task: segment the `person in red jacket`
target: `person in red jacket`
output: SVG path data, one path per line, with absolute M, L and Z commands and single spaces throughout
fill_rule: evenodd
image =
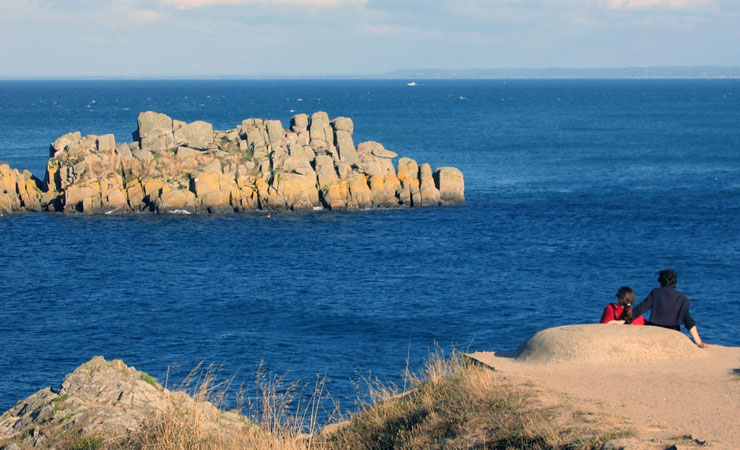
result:
M 633 289 L 627 286 L 621 286 L 616 295 L 617 299 L 617 303 L 611 303 L 605 307 L 601 318 L 600 323 L 612 323 L 619 324 L 630 323 L 633 325 L 644 325 L 645 321 L 643 317 L 639 316 L 633 320 L 633 313 L 632 304 L 635 299 L 635 295 Z

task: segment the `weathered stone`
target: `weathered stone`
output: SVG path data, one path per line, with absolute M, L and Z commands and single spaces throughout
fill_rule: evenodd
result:
M 425 207 L 434 206 L 438 206 L 440 202 L 440 192 L 436 187 L 432 172 L 431 166 L 427 163 L 423 163 L 419 171 L 420 191 L 420 206 Z
M 335 144 L 337 148 L 340 160 L 348 164 L 356 164 L 359 160 L 352 138 L 352 135 L 346 131 L 338 130 L 335 134 Z
M 18 403 L 0 417 L 0 439 L 5 447 L 20 444 L 25 448 L 29 446 L 47 448 L 47 437 L 53 437 L 54 448 L 68 448 L 61 436 L 106 436 L 114 441 L 117 436 L 123 437 L 141 431 L 145 424 L 169 411 L 177 411 L 199 418 L 199 431 L 210 437 L 231 435 L 248 432 L 251 424 L 237 413 L 220 411 L 207 401 L 196 401 L 183 393 L 166 390 L 151 376 L 119 361 L 110 362 L 98 356 L 77 368 L 63 380 L 61 389 L 56 393 L 48 388 L 43 389 Z
M 453 167 L 440 167 L 435 171 L 434 176 L 436 186 L 439 190 L 440 194 L 440 201 L 442 205 L 465 203 L 464 192 L 464 180 L 462 172 L 458 169 Z
M 320 142 L 325 144 L 334 140 L 328 140 L 324 129 L 329 126 L 329 118 L 327 112 L 320 111 L 312 114 L 309 129 L 310 139 L 312 146 L 315 141 Z
M 148 150 L 144 149 L 137 149 L 132 152 L 133 157 L 144 162 L 151 161 L 153 158 L 152 152 Z
M 399 198 L 402 205 L 409 206 L 418 206 L 421 200 L 420 196 L 418 175 L 419 171 L 417 163 L 415 160 L 408 158 L 399 158 L 397 176 L 401 184 L 401 188 L 399 192 Z
M 145 138 L 153 138 L 165 135 L 171 135 L 173 130 L 173 123 L 171 118 L 167 115 L 150 111 L 139 113 L 137 133 L 135 140 L 141 140 Z
M 196 196 L 193 192 L 182 189 L 173 189 L 162 194 L 156 201 L 156 211 L 162 213 L 195 213 L 197 204 Z
M 133 156 L 131 152 L 130 146 L 126 143 L 119 143 L 116 147 L 116 152 L 123 161 L 129 161 Z
M 201 154 L 201 152 L 197 150 L 188 147 L 182 146 L 177 148 L 176 155 L 178 159 L 181 159 L 192 158 Z
M 50 156 L 53 157 L 58 152 L 67 150 L 70 146 L 74 145 L 78 145 L 81 138 L 81 133 L 79 131 L 75 132 L 68 133 L 60 137 L 53 142 L 50 147 Z
M 98 136 L 97 139 L 96 144 L 98 152 L 111 152 L 116 148 L 115 137 L 113 134 L 104 134 L 106 135 Z
M 358 209 L 364 209 L 372 206 L 373 195 L 368 185 L 365 175 L 357 173 L 354 173 L 347 181 L 349 192 L 349 197 L 347 203 L 347 208 Z
M 142 150 L 149 150 L 156 153 L 162 153 L 175 145 L 175 139 L 173 135 L 169 134 L 169 135 L 158 136 L 154 137 L 146 137 L 141 139 L 139 143 Z
M 323 189 L 329 185 L 337 181 L 338 177 L 335 168 L 334 162 L 330 156 L 326 155 L 318 155 L 315 159 L 315 165 L 319 188 Z
M 285 139 L 285 132 L 280 121 L 276 120 L 269 120 L 265 122 L 270 144 L 274 146 L 275 145 L 281 142 Z
M 202 121 L 196 121 L 179 127 L 174 133 L 175 142 L 183 146 L 199 149 L 204 149 L 208 148 L 208 145 L 214 142 L 213 137 L 213 131 L 212 124 Z
M 371 176 L 369 181 L 370 189 L 372 193 L 372 201 L 374 206 L 385 208 L 397 206 L 399 205 L 398 193 L 401 189 L 401 186 L 396 174 L 391 172 L 381 176 Z
M 295 210 L 304 209 L 309 209 L 319 204 L 319 196 L 316 184 L 316 175 L 312 170 L 305 174 L 285 172 L 276 174 L 273 185 L 275 186 L 276 192 L 285 203 L 286 208 Z
M 350 164 L 342 161 L 335 161 L 335 165 L 337 173 L 340 179 L 344 180 L 348 178 L 352 171 Z
M 295 132 L 299 132 L 304 131 L 308 128 L 308 124 L 309 122 L 307 114 L 297 114 L 292 117 L 291 122 L 291 130 Z
M 90 213 L 165 211 L 186 204 L 194 212 L 240 210 L 259 207 L 299 209 L 316 206 L 321 202 L 332 209 L 429 205 L 447 202 L 458 202 L 464 198 L 461 174 L 443 171 L 430 177 L 431 167 L 427 164 L 419 168 L 416 162 L 402 157 L 396 170 L 392 159 L 397 155 L 374 141 L 363 142 L 355 149 L 352 137 L 354 125 L 350 118 L 338 117 L 331 121 L 325 112 L 314 113 L 309 122 L 307 114 L 297 114 L 291 121 L 291 129 L 286 131 L 277 120 L 245 119 L 236 129 L 214 132 L 210 124 L 198 121 L 189 124 L 149 111 L 140 114 L 134 142 L 116 144 L 113 134 L 81 136 L 79 132 L 64 135 L 51 144 L 44 182 L 37 180 L 28 172 L 21 174 L 8 168 L 0 178 L 0 213 L 43 210 Z
M 348 133 L 352 136 L 354 129 L 354 125 L 352 119 L 345 117 L 338 117 L 331 121 L 331 124 L 335 131 L 343 131 Z
M 321 197 L 325 206 L 332 210 L 343 210 L 347 208 L 347 201 L 349 197 L 349 189 L 347 183 L 338 179 L 337 181 L 321 187 Z

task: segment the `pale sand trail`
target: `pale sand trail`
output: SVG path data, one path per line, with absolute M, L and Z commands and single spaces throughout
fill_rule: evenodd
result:
M 543 388 L 552 403 L 553 391 L 573 407 L 621 417 L 637 434 L 636 438 L 649 446 L 653 444 L 658 448 L 665 448 L 665 444 L 677 442 L 676 437 L 691 435 L 692 439 L 682 439 L 680 448 L 699 448 L 702 441 L 714 449 L 740 449 L 740 348 L 716 346 L 706 349 L 697 348 L 684 334 L 655 327 L 592 324 L 561 327 L 545 330 L 532 337 L 513 352 L 477 352 L 468 356 L 496 369 L 507 382 Z

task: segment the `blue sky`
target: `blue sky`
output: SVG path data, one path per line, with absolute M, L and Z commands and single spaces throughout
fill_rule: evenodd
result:
M 378 74 L 400 68 L 433 68 L 440 69 L 665 66 L 702 65 L 740 66 L 740 0 L 258 0 L 0 0 L 0 76 L 147 76 L 271 75 L 294 76 L 334 74 Z

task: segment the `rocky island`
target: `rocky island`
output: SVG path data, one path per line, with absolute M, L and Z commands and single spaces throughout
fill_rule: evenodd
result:
M 351 209 L 437 206 L 464 203 L 464 181 L 462 173 L 454 167 L 441 167 L 433 171 L 428 163 L 419 165 L 415 160 L 403 157 L 393 162 L 398 155 L 374 140 L 355 145 L 353 140 L 354 124 L 350 118 L 338 117 L 331 120 L 326 112 L 294 115 L 287 130 L 278 120 L 246 119 L 236 128 L 223 131 L 213 130 L 212 124 L 202 121 L 186 123 L 157 112 L 140 112 L 132 143 L 118 142 L 113 134 L 82 136 L 80 132 L 67 133 L 52 142 L 44 181 L 40 180 L 26 170 L 22 172 L 0 162 L 0 215 L 28 211 L 44 211 L 91 214 L 121 214 L 143 212 L 168 213 L 219 213 L 260 210 Z

